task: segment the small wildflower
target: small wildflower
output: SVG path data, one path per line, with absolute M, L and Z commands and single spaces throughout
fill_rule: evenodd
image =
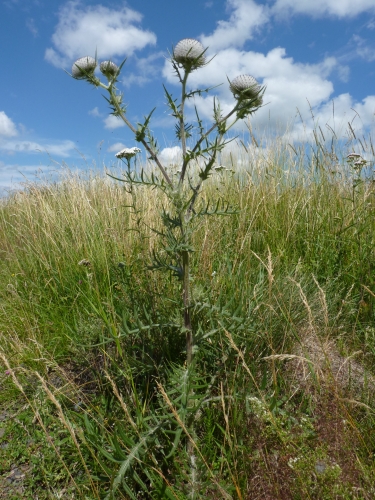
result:
M 83 259 L 77 264 L 80 266 L 90 267 L 92 265 L 91 262 L 87 259 Z
M 87 74 L 93 75 L 98 62 L 93 58 L 89 56 L 85 56 L 75 61 L 72 67 L 72 74 L 73 78 L 78 79 L 83 79 L 87 77 Z
M 294 465 L 302 458 L 298 457 L 292 457 L 290 458 L 289 458 L 288 462 L 288 466 L 292 469 L 294 469 Z
M 347 155 L 347 158 L 351 160 L 357 158 L 361 158 L 361 155 L 359 154 L 353 153 L 351 153 Z
M 206 59 L 204 54 L 205 50 L 202 44 L 198 40 L 187 38 L 182 40 L 178 43 L 174 49 L 173 54 L 173 59 L 179 64 L 185 68 L 183 69 L 190 71 L 196 69 L 205 65 Z
M 123 158 L 129 159 L 142 151 L 139 148 L 135 147 L 132 148 L 125 148 L 116 154 L 115 156 L 120 159 Z
M 100 65 L 100 70 L 104 76 L 105 75 L 109 80 L 112 80 L 117 74 L 119 69 L 117 65 L 114 63 L 110 61 L 103 61 Z
M 231 81 L 230 85 L 230 89 L 237 100 L 249 100 L 258 98 L 259 104 L 257 101 L 256 105 L 262 105 L 262 98 L 258 97 L 261 89 L 260 85 L 254 77 L 249 75 L 240 75 Z

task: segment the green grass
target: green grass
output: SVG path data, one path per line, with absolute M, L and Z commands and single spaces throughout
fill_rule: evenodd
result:
M 261 153 L 241 146 L 225 161 L 240 173 L 216 173 L 205 186 L 204 199 L 213 201 L 219 195 L 238 210 L 234 216 L 208 218 L 196 229 L 192 267 L 193 325 L 198 335 L 208 335 L 196 357 L 194 394 L 209 388 L 210 396 L 186 428 L 174 392 L 182 389 L 185 341 L 179 325 L 180 286 L 170 275 L 147 271 L 151 252 L 159 242 L 151 228 L 160 228 L 158 212 L 165 200 L 157 199 L 153 191 L 138 188 L 136 214 L 124 186 L 100 175 L 83 178 L 70 174 L 57 184 L 33 185 L 5 200 L 0 208 L 0 416 L 0 498 L 104 498 L 131 453 L 136 457 L 120 482 L 113 498 L 188 498 L 196 490 L 195 498 L 282 499 L 373 499 L 375 474 L 374 447 L 375 328 L 374 323 L 375 273 L 375 186 L 371 180 L 357 177 L 342 158 L 338 174 L 325 147 L 297 150 L 276 140 Z M 194 475 L 189 469 L 184 443 L 190 428 L 197 461 Z M 171 459 L 163 452 L 179 431 L 184 437 Z M 154 423 L 167 421 L 168 432 L 152 431 Z M 21 480 L 10 482 L 15 466 L 24 474 Z

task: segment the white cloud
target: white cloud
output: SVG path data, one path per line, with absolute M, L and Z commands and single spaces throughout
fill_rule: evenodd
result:
M 180 147 L 178 146 L 175 146 L 171 147 L 167 147 L 162 150 L 161 151 L 158 156 L 162 163 L 167 164 L 172 164 L 176 163 L 181 160 L 182 156 L 182 151 Z
M 47 179 L 56 178 L 56 166 L 46 165 L 29 165 L 7 164 L 0 161 L 0 196 L 6 196 L 13 192 L 22 190 L 27 184 Z
M 36 37 L 38 36 L 38 30 L 36 26 L 35 25 L 35 21 L 33 18 L 29 18 L 28 20 L 27 18 L 26 25 L 27 27 L 35 38 Z
M 360 102 L 356 102 L 349 93 L 344 93 L 327 102 L 323 103 L 314 109 L 314 120 L 310 114 L 302 114 L 303 122 L 295 125 L 290 134 L 290 138 L 298 140 L 305 138 L 313 141 L 313 130 L 319 125 L 327 138 L 331 138 L 331 128 L 339 139 L 350 135 L 348 122 L 359 138 L 365 131 L 375 124 L 375 96 L 368 96 Z
M 156 52 L 146 57 L 136 59 L 136 63 L 138 71 L 138 74 L 130 73 L 126 73 L 122 81 L 123 85 L 129 88 L 134 85 L 142 86 L 147 83 L 155 79 L 155 76 L 159 76 L 161 71 L 159 60 L 165 57 L 164 52 Z
M 127 147 L 123 144 L 124 143 L 119 142 L 110 146 L 107 150 L 108 152 L 112 152 L 116 153 Z
M 246 41 L 252 38 L 256 30 L 267 22 L 269 18 L 268 9 L 266 6 L 257 4 L 254 0 L 227 0 L 227 7 L 233 10 L 228 21 L 219 21 L 216 30 L 210 35 L 201 35 L 200 40 L 205 47 L 209 47 L 210 52 L 229 47 L 242 47 Z
M 372 46 L 368 45 L 366 40 L 360 36 L 358 35 L 353 35 L 352 37 L 352 41 L 353 41 L 356 47 L 355 51 L 356 55 L 360 57 L 368 62 L 372 62 L 375 58 L 375 45 Z
M 33 141 L 21 140 L 19 141 L 10 141 L 0 142 L 0 149 L 6 153 L 10 154 L 19 153 L 39 153 L 41 152 L 53 155 L 64 157 L 69 157 L 72 151 L 76 147 L 74 141 L 68 140 L 60 141 L 56 143 L 41 144 Z
M 374 0 L 276 0 L 271 12 L 285 18 L 292 13 L 299 14 L 306 14 L 315 17 L 324 17 L 328 15 L 336 16 L 341 18 L 346 17 L 353 17 L 364 12 L 375 12 L 375 4 Z
M 142 19 L 142 15 L 138 12 L 127 7 L 123 7 L 117 10 L 100 5 L 92 6 L 82 6 L 79 1 L 69 1 L 59 10 L 59 20 L 55 31 L 52 37 L 54 48 L 48 48 L 45 53 L 46 60 L 58 67 L 66 67 L 74 62 L 77 58 L 87 55 L 94 56 L 97 48 L 98 57 L 112 59 L 116 57 L 122 58 L 133 55 L 134 51 L 142 49 L 147 45 L 156 43 L 156 35 L 150 31 L 144 30 L 136 26 Z
M 102 115 L 99 111 L 98 107 L 96 107 L 94 108 L 88 112 L 91 115 L 95 117 L 101 117 Z
M 346 73 L 347 67 L 341 66 L 335 58 L 329 57 L 316 64 L 306 64 L 294 61 L 292 57 L 287 57 L 285 49 L 278 47 L 265 54 L 229 49 L 220 51 L 209 65 L 191 74 L 189 88 L 202 88 L 222 84 L 212 92 L 219 96 L 223 114 L 229 113 L 235 102 L 229 88 L 226 75 L 230 80 L 241 74 L 251 74 L 267 87 L 264 99 L 265 105 L 251 119 L 252 124 L 260 129 L 271 128 L 275 131 L 285 130 L 292 124 L 293 128 L 291 133 L 293 138 L 300 137 L 304 130 L 311 131 L 314 125 L 311 115 L 311 109 L 316 119 L 322 124 L 329 123 L 332 127 L 332 97 L 335 89 L 329 78 L 332 73 Z M 360 103 L 356 102 L 348 93 L 335 97 L 335 109 L 336 123 L 347 124 L 354 114 L 351 108 L 355 109 L 361 117 L 361 127 L 369 127 L 374 121 L 374 96 L 369 96 Z M 202 96 L 189 103 L 189 109 L 196 105 L 201 117 L 208 122 L 212 120 L 213 96 Z M 164 76 L 172 83 L 178 83 L 167 63 L 164 68 Z M 293 123 L 300 112 L 305 122 L 304 125 Z
M 134 73 L 127 73 L 125 77 L 122 79 L 122 83 L 125 87 L 130 88 L 134 85 L 141 87 L 152 80 L 150 77 L 142 75 L 138 75 Z
M 334 58 L 327 58 L 320 63 L 313 65 L 298 63 L 286 55 L 285 48 L 275 48 L 265 55 L 260 53 L 240 51 L 235 49 L 227 49 L 219 52 L 209 65 L 191 75 L 190 84 L 191 88 L 202 87 L 224 84 L 214 90 L 219 95 L 224 114 L 234 105 L 234 99 L 230 91 L 226 76 L 231 80 L 240 74 L 251 74 L 267 87 L 265 98 L 265 102 L 270 104 L 259 112 L 267 121 L 269 112 L 273 113 L 273 118 L 284 121 L 286 116 L 294 116 L 296 107 L 308 107 L 306 99 L 310 100 L 311 105 L 315 106 L 328 99 L 333 91 L 333 84 L 326 78 L 338 64 Z M 194 99 L 206 119 L 212 116 L 212 97 Z M 177 83 L 166 65 L 164 73 L 170 82 Z
M 0 136 L 12 137 L 17 135 L 17 131 L 16 126 L 13 122 L 6 114 L 4 111 L 0 111 Z
M 125 125 L 124 121 L 120 118 L 113 115 L 109 115 L 104 121 L 105 127 L 107 129 L 114 129 L 119 128 L 125 126 Z

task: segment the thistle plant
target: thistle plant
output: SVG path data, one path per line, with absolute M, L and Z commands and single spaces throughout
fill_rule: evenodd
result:
M 213 99 L 213 123 L 206 128 L 195 107 L 196 120 L 191 123 L 187 120 L 186 104 L 197 96 L 208 93 L 212 88 L 189 90 L 188 85 L 189 75 L 210 63 L 206 55 L 207 49 L 196 39 L 183 39 L 174 47 L 169 61 L 181 86 L 180 100 L 175 99 L 164 85 L 164 91 L 170 114 L 176 119 L 175 128 L 176 139 L 181 146 L 182 158 L 178 175 L 173 175 L 160 159 L 158 144 L 149 126 L 154 109 L 144 119 L 142 123 L 133 124 L 128 117 L 122 94 L 117 87 L 119 77 L 126 60 L 119 67 L 113 61 L 102 61 L 99 66 L 100 71 L 107 81 L 103 82 L 94 74 L 99 61 L 89 56 L 80 58 L 72 66 L 72 76 L 77 79 L 85 80 L 90 84 L 103 89 L 108 93 L 106 99 L 114 116 L 121 118 L 134 135 L 135 141 L 144 147 L 149 160 L 155 165 L 157 174 L 144 168 L 139 169 L 131 168 L 131 162 L 140 149 L 135 147 L 124 149 L 116 154 L 117 158 L 123 160 L 127 166 L 122 178 L 110 176 L 126 183 L 132 192 L 133 186 L 140 185 L 148 186 L 161 193 L 169 199 L 169 207 L 162 210 L 161 215 L 164 230 L 156 232 L 160 236 L 162 251 L 153 251 L 151 269 L 170 272 L 181 284 L 182 293 L 176 302 L 180 301 L 181 322 L 186 344 L 185 375 L 181 375 L 181 395 L 173 401 L 181 410 L 179 418 L 189 433 L 187 448 L 191 472 L 191 482 L 195 483 L 196 458 L 191 440 L 194 435 L 194 418 L 187 418 L 189 408 L 195 411 L 200 408 L 193 393 L 202 381 L 190 379 L 195 353 L 199 352 L 199 342 L 208 337 L 200 332 L 193 331 L 191 285 L 191 261 L 194 250 L 192 243 L 194 233 L 202 217 L 212 215 L 229 215 L 234 211 L 220 199 L 204 205 L 200 200 L 203 183 L 216 172 L 218 157 L 230 140 L 226 138 L 228 131 L 239 121 L 253 114 L 262 104 L 264 89 L 251 75 L 241 75 L 228 82 L 235 101 L 231 110 L 224 116 L 217 97 Z M 174 451 L 182 429 L 175 433 Z M 189 494 L 189 498 L 195 498 L 194 488 Z M 147 436 L 152 436 L 153 432 L 149 430 Z
M 72 76 L 77 79 L 84 79 L 91 84 L 107 91 L 110 97 L 106 99 L 111 107 L 113 115 L 121 118 L 134 134 L 135 140 L 143 146 L 151 159 L 161 172 L 162 179 L 154 177 L 148 179 L 144 170 L 139 174 L 128 172 L 125 176 L 125 182 L 132 183 L 150 184 L 167 194 L 175 210 L 175 214 L 169 217 L 164 213 L 163 218 L 174 244 L 172 251 L 168 252 L 175 262 L 168 262 L 158 259 L 154 264 L 156 269 L 172 270 L 183 283 L 183 307 L 184 325 L 186 332 L 186 359 L 188 367 L 193 360 L 194 342 L 190 313 L 190 258 L 193 251 L 191 244 L 191 231 L 193 220 L 203 215 L 223 213 L 218 207 L 213 211 L 201 210 L 197 213 L 194 209 L 203 184 L 213 172 L 218 156 L 227 143 L 224 138 L 228 131 L 238 121 L 255 112 L 262 104 L 264 90 L 251 75 L 240 75 L 229 82 L 235 101 L 233 108 L 227 115 L 223 116 L 218 100 L 214 98 L 213 111 L 213 124 L 206 130 L 196 110 L 197 120 L 196 125 L 186 122 L 185 103 L 198 95 L 209 92 L 211 88 L 187 91 L 187 81 L 191 73 L 209 63 L 206 57 L 206 50 L 199 41 L 192 39 L 182 39 L 174 49 L 170 61 L 181 86 L 181 99 L 179 105 L 164 86 L 164 89 L 171 115 L 176 119 L 176 138 L 180 142 L 182 151 L 182 164 L 178 180 L 174 182 L 158 157 L 159 149 L 149 127 L 150 120 L 154 110 L 146 117 L 144 122 L 134 126 L 126 116 L 126 108 L 123 103 L 123 96 L 116 87 L 120 73 L 125 61 L 119 67 L 111 61 L 100 62 L 100 71 L 107 79 L 109 83 L 104 83 L 97 78 L 94 73 L 98 60 L 88 56 L 78 59 L 72 66 Z M 116 158 L 122 158 L 128 161 L 138 152 L 137 148 L 127 148 L 116 154 Z M 190 149 L 187 145 L 187 140 L 193 137 L 193 132 L 197 132 L 198 138 Z M 198 181 L 194 183 L 193 163 L 199 165 Z M 179 230 L 179 237 L 174 234 L 177 226 Z

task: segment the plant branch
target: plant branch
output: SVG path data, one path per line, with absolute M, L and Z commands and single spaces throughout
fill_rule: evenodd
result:
M 225 121 L 237 111 L 239 107 L 239 103 L 237 103 L 235 107 L 224 117 L 219 121 L 215 122 L 208 131 L 204 134 L 202 134 L 200 138 L 195 145 L 191 152 L 194 153 L 199 147 L 202 143 L 220 124 L 225 123 Z M 180 186 L 183 183 L 186 171 L 189 161 L 189 159 L 184 158 L 180 177 L 179 182 Z
M 134 127 L 125 116 L 117 100 L 116 95 L 111 86 L 109 87 L 101 85 L 109 91 L 111 98 L 111 102 L 114 106 L 118 114 L 134 134 L 136 135 L 137 130 Z M 150 156 L 155 162 L 162 173 L 167 183 L 168 183 L 172 188 L 173 184 L 171 180 L 166 171 L 160 162 L 156 154 L 152 150 L 146 141 L 143 139 L 139 142 L 141 142 L 147 151 L 150 155 Z

